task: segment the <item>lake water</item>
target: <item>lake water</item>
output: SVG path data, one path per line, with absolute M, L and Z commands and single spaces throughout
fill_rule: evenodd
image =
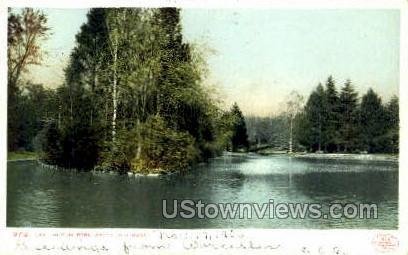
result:
M 72 171 L 58 171 L 44 168 L 34 161 L 16 162 L 9 162 L 7 173 L 7 227 L 93 227 L 154 228 L 341 228 L 369 228 L 394 229 L 398 227 L 398 163 L 389 162 L 297 159 L 286 156 L 226 155 L 195 167 L 190 173 L 184 176 L 132 177 L 97 173 L 79 173 Z M 324 207 L 332 203 L 376 203 L 378 207 L 378 219 L 310 219 L 278 219 L 264 218 L 224 219 L 220 217 L 213 219 L 183 219 L 179 217 L 172 219 L 164 219 L 162 215 L 162 199 L 169 199 L 169 212 L 172 212 L 172 199 L 185 199 L 200 200 L 204 203 L 232 202 L 243 203 L 268 203 L 271 198 L 276 203 L 322 203 Z

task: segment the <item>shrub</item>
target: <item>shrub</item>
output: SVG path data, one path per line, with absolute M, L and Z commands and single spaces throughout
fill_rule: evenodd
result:
M 98 131 L 88 125 L 85 125 L 81 123 L 72 124 L 68 125 L 66 129 L 61 130 L 55 122 L 51 122 L 46 125 L 44 131 L 42 145 L 42 158 L 46 163 L 60 166 L 66 168 L 74 168 L 80 170 L 90 170 L 96 164 L 100 150 L 98 137 L 99 137 Z
M 155 116 L 150 118 L 144 123 L 136 128 L 136 132 L 130 132 L 136 134 L 138 142 L 136 151 L 130 163 L 132 171 L 139 172 L 182 172 L 188 169 L 189 165 L 194 162 L 198 154 L 193 137 L 186 132 L 182 132 L 176 131 L 167 127 L 165 122 L 161 117 Z
M 188 169 L 198 156 L 194 138 L 186 132 L 180 132 L 172 129 L 167 126 L 165 121 L 160 116 L 151 116 L 144 123 L 140 123 L 130 130 L 125 129 L 117 132 L 117 139 L 114 144 L 107 146 L 109 149 L 102 154 L 101 168 L 121 172 L 130 171 L 142 173 L 182 172 Z

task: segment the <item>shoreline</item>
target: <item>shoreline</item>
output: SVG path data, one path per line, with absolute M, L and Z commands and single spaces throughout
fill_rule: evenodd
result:
M 38 161 L 38 159 L 36 158 L 28 158 L 24 159 L 7 159 L 7 162 L 16 162 L 31 161 Z
M 223 153 L 222 157 L 223 156 L 228 155 L 247 155 L 254 154 L 262 156 L 268 156 L 287 155 L 288 157 L 292 157 L 302 159 L 311 159 L 334 160 L 345 160 L 368 161 L 375 161 L 392 162 L 399 163 L 399 154 L 364 154 L 342 153 L 291 153 L 293 154 L 280 152 L 274 153 L 258 153 L 250 152 L 246 153 L 242 152 L 235 153 L 231 152 Z M 74 169 L 67 169 L 43 163 L 37 158 L 20 158 L 18 159 L 7 159 L 7 163 L 11 162 L 15 162 L 36 161 L 41 165 L 46 168 L 70 170 Z M 176 173 L 146 173 L 148 174 L 141 173 L 125 172 L 129 177 L 146 176 L 152 176 L 171 175 Z M 98 173 L 110 173 L 110 171 L 99 171 L 94 169 L 89 172 Z
M 314 159 L 318 159 L 341 160 L 349 160 L 372 161 L 377 161 L 394 162 L 398 162 L 399 158 L 398 154 L 356 154 L 348 153 L 350 154 L 342 153 L 320 153 L 322 154 L 316 153 L 295 153 L 291 154 L 287 154 L 296 158 Z
M 93 175 L 127 175 L 129 178 L 134 177 L 156 177 L 170 175 L 174 174 L 176 173 L 169 174 L 171 173 L 138 173 L 128 172 L 120 173 L 116 171 L 108 170 L 96 170 L 95 168 L 91 170 L 87 171 L 83 171 L 78 169 L 72 168 L 66 168 L 55 165 L 46 164 L 38 159 L 32 159 L 35 160 L 42 168 L 49 169 L 58 171 L 61 170 L 66 171 L 85 172 L 89 173 Z
M 23 161 L 38 160 L 39 156 L 40 155 L 36 152 L 30 151 L 8 151 L 7 154 L 7 162 L 14 162 Z

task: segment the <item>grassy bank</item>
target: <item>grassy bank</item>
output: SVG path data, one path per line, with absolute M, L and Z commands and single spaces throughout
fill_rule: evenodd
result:
M 34 160 L 38 158 L 38 154 L 34 152 L 24 151 L 19 151 L 17 152 L 8 152 L 7 155 L 7 160 L 10 161 L 27 160 Z

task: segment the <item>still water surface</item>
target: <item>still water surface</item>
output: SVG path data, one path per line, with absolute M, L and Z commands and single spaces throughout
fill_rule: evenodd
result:
M 79 173 L 71 171 L 58 171 L 44 168 L 33 161 L 8 163 L 7 184 L 7 227 L 99 227 L 164 228 L 365 228 L 394 229 L 398 227 L 398 164 L 391 162 L 299 159 L 286 156 L 229 155 L 210 160 L 210 162 L 196 166 L 194 170 L 184 176 L 140 177 L 131 177 L 105 174 Z M 162 199 L 190 199 L 208 202 L 267 203 L 271 198 L 276 203 L 322 203 L 324 207 L 332 203 L 378 203 L 378 219 L 268 219 L 223 219 L 219 218 L 211 219 L 164 219 L 162 215 Z M 169 212 L 173 209 L 170 205 Z

